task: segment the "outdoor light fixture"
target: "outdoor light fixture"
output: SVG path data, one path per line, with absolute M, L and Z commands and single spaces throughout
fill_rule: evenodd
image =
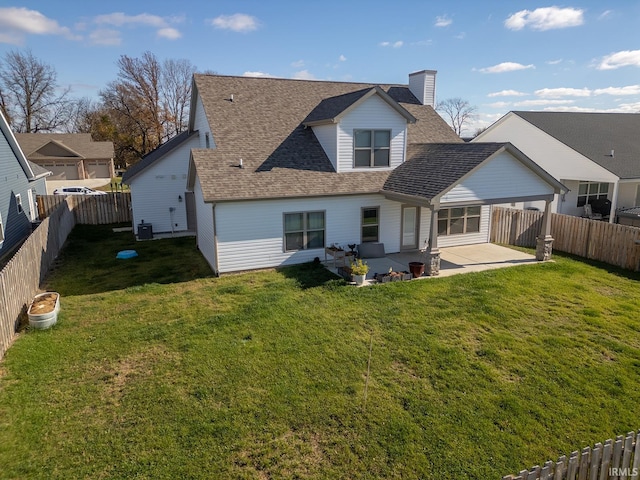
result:
M 179 202 L 180 202 L 184 201 L 183 200 L 181 195 L 180 194 L 178 198 Z

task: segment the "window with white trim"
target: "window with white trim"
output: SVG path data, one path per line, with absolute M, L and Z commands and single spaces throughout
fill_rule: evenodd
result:
M 579 182 L 579 185 L 577 199 L 577 207 L 581 207 L 596 199 L 605 199 L 608 197 L 609 185 L 608 183 L 591 182 Z
M 368 207 L 366 208 L 362 208 L 361 227 L 361 242 L 379 242 L 379 207 Z
M 325 244 L 325 211 L 313 211 L 311 212 L 297 212 L 284 214 L 284 247 L 285 251 L 291 251 L 311 249 L 324 248 Z
M 22 201 L 21 194 L 15 194 L 16 204 L 18 214 L 22 214 L 23 212 L 23 206 Z
M 481 206 L 474 206 L 472 207 L 463 207 L 443 209 L 438 212 L 438 235 L 446 236 L 447 235 L 454 235 L 472 233 L 478 233 L 480 229 Z
M 354 168 L 366 167 L 370 168 L 379 167 L 389 167 L 390 163 L 390 150 L 391 130 L 354 130 Z

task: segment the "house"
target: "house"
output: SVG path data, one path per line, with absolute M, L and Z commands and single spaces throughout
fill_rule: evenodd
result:
M 475 138 L 472 142 L 510 142 L 570 190 L 552 203 L 552 212 L 578 216 L 583 216 L 585 212 L 584 206 L 596 200 L 609 199 L 611 207 L 610 221 L 614 222 L 616 209 L 627 209 L 640 205 L 640 118 L 640 114 L 607 113 L 547 112 L 535 112 L 513 111 L 503 117 Z M 541 207 L 535 203 L 525 203 L 518 206 Z
M 45 178 L 51 173 L 28 161 L 19 146 L 4 116 L 0 112 L 0 259 L 11 253 L 32 231 L 32 222 L 36 221 L 38 216 L 35 196 L 46 194 Z
M 186 192 L 186 183 L 191 149 L 200 147 L 200 142 L 197 131 L 192 130 L 183 132 L 148 154 L 124 173 L 122 181 L 130 186 L 133 209 L 133 225 L 148 224 L 153 233 L 160 234 L 190 231 L 195 232 L 195 208 L 193 192 Z
M 101 178 L 108 179 L 115 177 L 113 143 L 108 141 L 94 142 L 90 134 L 86 133 L 69 134 L 57 133 L 17 133 L 16 137 L 20 146 L 28 160 L 52 172 L 51 180 L 81 180 Z
M 188 164 L 185 195 L 193 193 L 197 245 L 216 273 L 221 273 L 294 264 L 324 258 L 325 248 L 335 244 L 383 244 L 386 253 L 425 249 L 429 272 L 437 275 L 440 246 L 488 242 L 491 204 L 509 201 L 550 201 L 565 188 L 509 143 L 465 144 L 434 110 L 436 71 L 425 70 L 411 74 L 408 83 L 395 85 L 206 75 L 195 74 L 192 91 L 189 128 L 172 150 L 168 147 L 127 178 L 135 197 L 136 182 L 159 186 L 145 190 L 156 194 L 144 204 L 133 202 L 135 218 L 151 218 L 153 208 L 166 216 L 168 203 L 163 201 L 164 177 L 172 170 L 177 179 L 183 173 L 177 167 L 184 162 Z M 542 239 L 549 245 L 548 228 L 542 232 Z M 173 167 L 157 174 L 162 163 Z M 189 157 L 185 157 L 184 146 L 189 145 Z M 184 205 L 187 224 L 191 215 Z M 168 196 L 174 202 L 175 191 Z

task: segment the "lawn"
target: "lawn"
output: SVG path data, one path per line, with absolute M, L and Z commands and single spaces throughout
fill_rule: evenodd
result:
M 133 243 L 130 234 L 113 234 L 106 228 L 77 226 L 46 287 L 63 295 L 59 323 L 50 330 L 22 332 L 0 365 L 0 478 L 361 478 L 494 479 L 640 427 L 637 416 L 640 393 L 640 295 L 638 275 L 557 255 L 554 262 L 436 279 L 354 288 L 312 265 L 214 278 L 189 238 Z M 135 248 L 141 256 L 131 260 L 115 261 L 117 250 Z

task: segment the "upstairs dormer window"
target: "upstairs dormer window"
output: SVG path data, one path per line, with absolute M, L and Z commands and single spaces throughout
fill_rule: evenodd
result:
M 363 168 L 386 167 L 390 167 L 390 152 L 391 130 L 354 130 L 354 168 Z

